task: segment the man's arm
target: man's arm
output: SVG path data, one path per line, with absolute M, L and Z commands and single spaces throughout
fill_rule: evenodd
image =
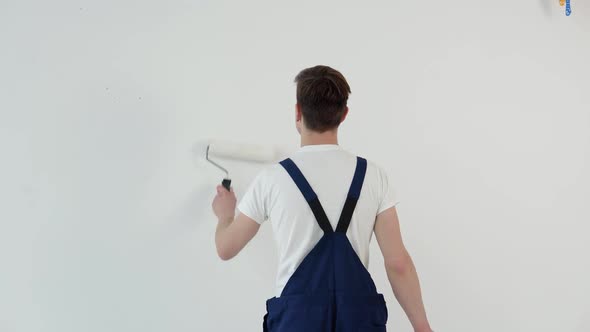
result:
M 236 256 L 256 234 L 261 226 L 257 222 L 242 213 L 240 213 L 236 219 L 235 217 L 236 198 L 233 190 L 227 191 L 223 186 L 217 186 L 217 194 L 212 204 L 213 209 L 215 214 L 218 218 L 218 223 L 215 235 L 215 240 L 218 256 L 223 260 L 228 260 Z
M 408 317 L 413 327 L 415 332 L 432 332 L 427 319 L 422 299 L 420 286 L 416 270 L 412 260 L 403 243 L 396 208 L 392 207 L 380 213 L 377 217 L 374 229 L 377 241 L 384 258 L 385 267 L 389 281 L 395 296 Z

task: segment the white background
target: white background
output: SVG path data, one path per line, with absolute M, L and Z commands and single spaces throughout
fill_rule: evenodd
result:
M 429 318 L 435 331 L 479 331 L 590 332 L 590 79 L 590 2 L 573 0 L 573 15 L 567 18 L 556 0 L 488 1 L 300 1 L 281 4 L 277 1 L 0 1 L 0 332 L 260 331 L 265 299 L 272 296 L 276 259 L 270 225 L 264 225 L 255 240 L 233 261 L 223 262 L 216 257 L 213 239 L 215 221 L 209 205 L 222 175 L 190 154 L 193 142 L 214 138 L 282 146 L 284 154 L 298 146 L 294 122 L 295 87 L 292 81 L 300 69 L 321 63 L 340 69 L 351 84 L 350 115 L 341 128 L 341 146 L 383 165 L 397 184 L 402 232 L 419 271 Z M 389 303 L 391 331 L 412 331 L 387 284 L 378 249 L 373 242 L 370 270 Z M 262 165 L 228 162 L 239 198 Z

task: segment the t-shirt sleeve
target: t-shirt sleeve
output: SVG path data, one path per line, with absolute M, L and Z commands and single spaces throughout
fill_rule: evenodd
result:
M 381 181 L 381 193 L 380 202 L 377 214 L 379 214 L 384 211 L 398 204 L 399 203 L 396 190 L 391 180 L 386 171 L 381 168 L 379 168 L 380 177 Z
M 268 219 L 268 187 L 266 182 L 267 176 L 265 176 L 265 172 L 260 172 L 251 183 L 248 188 L 237 207 L 240 212 L 257 222 L 259 224 L 261 224 Z

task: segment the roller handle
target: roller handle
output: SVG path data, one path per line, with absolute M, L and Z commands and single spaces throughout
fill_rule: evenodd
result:
M 231 183 L 231 179 L 227 179 L 227 178 L 222 180 L 222 186 L 229 191 L 230 191 Z

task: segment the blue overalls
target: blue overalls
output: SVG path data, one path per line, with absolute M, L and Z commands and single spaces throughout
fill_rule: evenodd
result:
M 321 239 L 303 260 L 284 287 L 280 297 L 274 297 L 266 301 L 267 312 L 264 317 L 263 330 L 270 332 L 385 332 L 388 314 L 383 295 L 378 293 L 371 277 L 354 250 L 346 236 L 346 232 L 359 197 L 366 173 L 367 161 L 363 158 L 357 156 L 357 165 L 344 207 L 334 232 L 316 194 L 294 162 L 290 158 L 279 162 L 289 174 L 307 201 L 320 227 L 324 233 Z

